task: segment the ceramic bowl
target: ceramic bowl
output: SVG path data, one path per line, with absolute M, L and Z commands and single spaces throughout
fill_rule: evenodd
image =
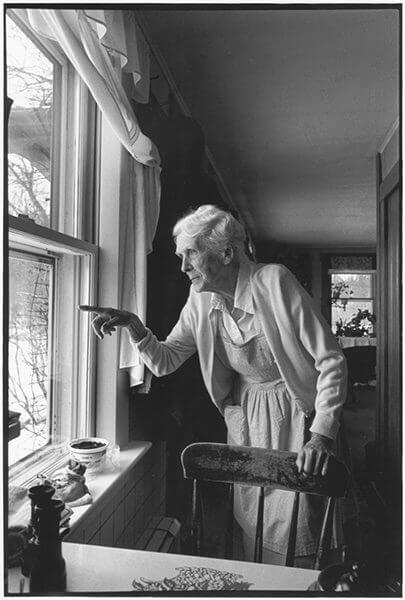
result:
M 86 438 L 78 438 L 70 441 L 68 445 L 71 457 L 78 462 L 87 466 L 88 467 L 93 467 L 99 465 L 104 458 L 106 454 L 109 443 L 106 439 L 95 437 L 88 437 Z

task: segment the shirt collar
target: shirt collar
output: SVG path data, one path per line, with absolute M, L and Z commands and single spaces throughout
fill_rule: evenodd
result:
M 247 261 L 240 264 L 235 292 L 234 303 L 234 307 L 251 314 L 254 314 L 253 303 L 253 298 L 250 281 L 252 268 L 254 263 Z M 226 309 L 225 299 L 218 293 L 212 293 L 211 304 L 212 309 L 217 309 L 222 310 Z

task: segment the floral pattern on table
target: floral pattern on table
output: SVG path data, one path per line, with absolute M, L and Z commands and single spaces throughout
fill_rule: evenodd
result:
M 233 573 L 217 570 L 212 568 L 190 567 L 179 567 L 175 569 L 180 572 L 175 577 L 154 581 L 141 577 L 140 581 L 134 580 L 132 584 L 135 591 L 186 591 L 195 590 L 206 591 L 210 590 L 225 591 L 248 590 L 252 583 L 244 582 L 243 576 Z

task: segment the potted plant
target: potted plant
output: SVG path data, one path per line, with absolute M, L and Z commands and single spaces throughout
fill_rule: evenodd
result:
M 373 327 L 376 321 L 376 316 L 369 311 L 358 309 L 356 314 L 350 320 L 343 323 L 342 319 L 338 319 L 336 322 L 336 336 L 356 337 L 373 336 Z

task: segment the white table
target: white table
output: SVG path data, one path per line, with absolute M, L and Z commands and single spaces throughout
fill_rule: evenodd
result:
M 228 560 L 173 554 L 168 554 L 71 543 L 62 543 L 62 551 L 66 562 L 67 576 L 67 592 L 86 593 L 150 591 L 164 591 L 199 590 L 249 590 L 304 591 L 317 579 L 319 571 Z M 19 586 L 22 576 L 19 567 L 8 570 L 8 592 L 12 594 L 19 593 Z M 189 587 L 182 588 L 178 585 L 187 578 Z M 28 592 L 28 580 L 25 580 L 24 592 Z M 154 586 L 147 582 L 156 582 Z
M 341 347 L 343 348 L 363 346 L 376 346 L 376 337 L 369 337 L 365 336 L 359 337 L 351 337 L 339 336 L 338 341 Z

